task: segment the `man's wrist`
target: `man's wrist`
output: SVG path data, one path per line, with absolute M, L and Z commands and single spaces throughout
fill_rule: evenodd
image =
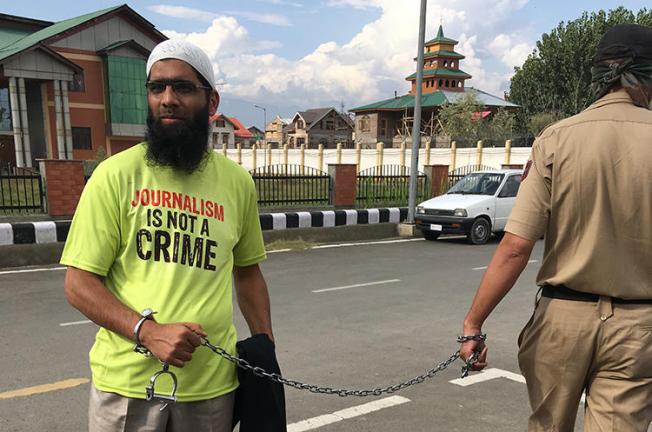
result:
M 141 317 L 136 324 L 133 331 L 134 335 L 134 351 L 145 355 L 149 355 L 150 353 L 143 343 L 141 335 L 142 329 L 147 323 L 149 321 L 153 321 L 153 316 L 156 312 L 148 308 L 141 313 Z

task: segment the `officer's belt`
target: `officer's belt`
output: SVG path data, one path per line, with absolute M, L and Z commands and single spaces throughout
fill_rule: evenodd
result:
M 544 285 L 542 288 L 542 296 L 544 297 L 567 300 L 576 301 L 596 302 L 600 299 L 600 295 L 573 290 L 563 285 Z M 623 299 L 615 297 L 611 297 L 613 304 L 652 304 L 652 299 Z

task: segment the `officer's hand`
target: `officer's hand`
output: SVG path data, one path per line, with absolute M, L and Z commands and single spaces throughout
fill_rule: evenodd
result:
M 460 356 L 465 362 L 475 351 L 480 351 L 480 354 L 476 363 L 472 364 L 471 370 L 478 371 L 484 369 L 487 365 L 487 353 L 488 349 L 485 342 L 472 340 L 461 344 L 460 352 Z M 475 329 L 465 328 L 463 335 L 474 335 L 482 333 L 480 328 Z
M 193 323 L 184 323 L 160 324 L 150 320 L 146 320 L 143 324 L 139 336 L 142 344 L 156 357 L 161 361 L 180 368 L 184 366 L 186 362 L 190 361 L 195 348 L 201 344 L 201 336 L 206 338 L 207 334 L 199 324 Z

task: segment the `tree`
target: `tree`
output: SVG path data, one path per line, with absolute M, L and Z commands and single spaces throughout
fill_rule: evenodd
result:
M 532 115 L 529 119 L 528 126 L 529 132 L 534 136 L 538 135 L 541 131 L 551 124 L 561 119 L 563 117 L 557 113 L 547 113 L 543 112 Z
M 490 135 L 493 140 L 503 141 L 512 138 L 516 125 L 516 116 L 511 112 L 501 107 L 492 117 L 489 124 Z
M 473 93 L 466 93 L 454 102 L 443 105 L 438 114 L 438 117 L 442 127 L 444 135 L 450 136 L 453 139 L 468 141 L 470 144 L 474 144 L 485 132 L 486 127 L 485 122 L 482 118 L 478 118 L 475 113 L 482 111 L 482 107 Z
M 605 32 L 616 24 L 627 23 L 636 23 L 652 27 L 652 10 L 642 9 L 635 13 L 623 7 L 606 12 L 601 10 L 590 14 L 584 12 L 580 18 L 566 23 L 562 22 L 549 33 L 544 33 L 536 44 L 536 48 L 520 68 L 516 66 L 509 93 L 510 100 L 522 106 L 528 118 L 537 113 L 558 113 L 565 117 L 576 114 L 593 102 L 593 96 L 590 89 L 591 73 L 591 62 L 600 39 Z

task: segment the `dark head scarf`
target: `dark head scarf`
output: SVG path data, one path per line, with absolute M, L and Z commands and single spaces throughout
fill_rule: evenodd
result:
M 615 85 L 619 84 L 626 88 L 645 86 L 652 88 L 652 28 L 634 24 L 621 24 L 613 27 L 604 34 L 598 46 L 596 54 L 593 59 L 592 76 L 592 89 L 596 98 L 601 98 Z

